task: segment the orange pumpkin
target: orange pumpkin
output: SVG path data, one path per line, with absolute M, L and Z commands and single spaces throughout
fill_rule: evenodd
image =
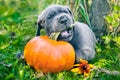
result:
M 73 48 L 68 42 L 62 41 L 58 41 L 50 39 L 48 38 L 50 37 L 44 36 L 37 36 L 39 37 L 35 37 L 28 42 L 25 47 L 24 52 L 24 56 L 26 60 L 27 64 L 28 64 L 33 67 L 36 69 L 34 70 L 41 71 L 44 73 L 51 72 L 51 73 L 55 73 L 59 72 L 63 70 L 70 70 L 68 69 L 72 68 L 73 65 L 75 60 L 75 53 Z

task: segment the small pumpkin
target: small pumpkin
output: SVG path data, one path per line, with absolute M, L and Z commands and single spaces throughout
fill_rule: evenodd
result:
M 50 37 L 44 36 L 39 36 L 35 37 L 29 41 L 26 45 L 24 49 L 24 56 L 26 60 L 27 64 L 28 64 L 34 68 L 36 69 L 34 70 L 41 71 L 44 73 L 51 72 L 51 73 L 55 73 L 59 72 L 63 70 L 68 70 L 73 67 L 73 66 L 75 59 L 75 53 L 73 48 L 68 42 L 62 41 L 58 41 L 50 39 L 48 38 Z

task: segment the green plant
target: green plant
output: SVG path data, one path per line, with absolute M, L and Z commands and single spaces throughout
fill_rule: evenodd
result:
M 105 18 L 108 24 L 107 25 L 108 27 L 108 31 L 113 33 L 114 35 L 118 32 L 120 31 L 118 30 L 119 31 L 116 30 L 120 28 L 117 27 L 120 27 L 120 4 L 119 6 L 120 2 L 116 0 L 111 0 L 111 11 L 109 15 L 105 16 Z

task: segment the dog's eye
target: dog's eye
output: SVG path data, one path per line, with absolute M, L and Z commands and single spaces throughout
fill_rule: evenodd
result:
M 49 12 L 47 19 L 49 19 L 53 18 L 56 14 L 55 12 L 51 12 L 50 14 Z
M 50 15 L 46 18 L 49 19 L 50 19 L 54 17 L 54 15 Z
M 64 11 L 64 13 L 69 13 L 66 11 Z
M 48 16 L 47 19 L 50 19 L 51 17 L 52 16 Z

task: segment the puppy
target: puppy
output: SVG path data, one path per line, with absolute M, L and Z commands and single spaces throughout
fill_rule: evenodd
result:
M 58 38 L 58 40 L 62 40 L 67 41 L 74 47 L 76 54 L 76 63 L 78 63 L 80 58 L 87 60 L 92 60 L 94 58 L 95 54 L 95 47 L 96 39 L 94 33 L 92 31 L 86 24 L 78 22 L 74 22 L 73 14 L 72 13 L 69 7 L 68 6 L 56 5 L 52 5 L 48 7 L 44 10 L 42 12 L 38 17 L 37 26 L 38 24 L 37 33 L 36 31 L 36 36 L 40 36 L 40 32 L 41 28 L 44 28 L 48 36 L 50 36 L 51 33 L 60 31 L 61 32 Z M 73 23 L 73 28 L 70 28 L 70 27 Z

